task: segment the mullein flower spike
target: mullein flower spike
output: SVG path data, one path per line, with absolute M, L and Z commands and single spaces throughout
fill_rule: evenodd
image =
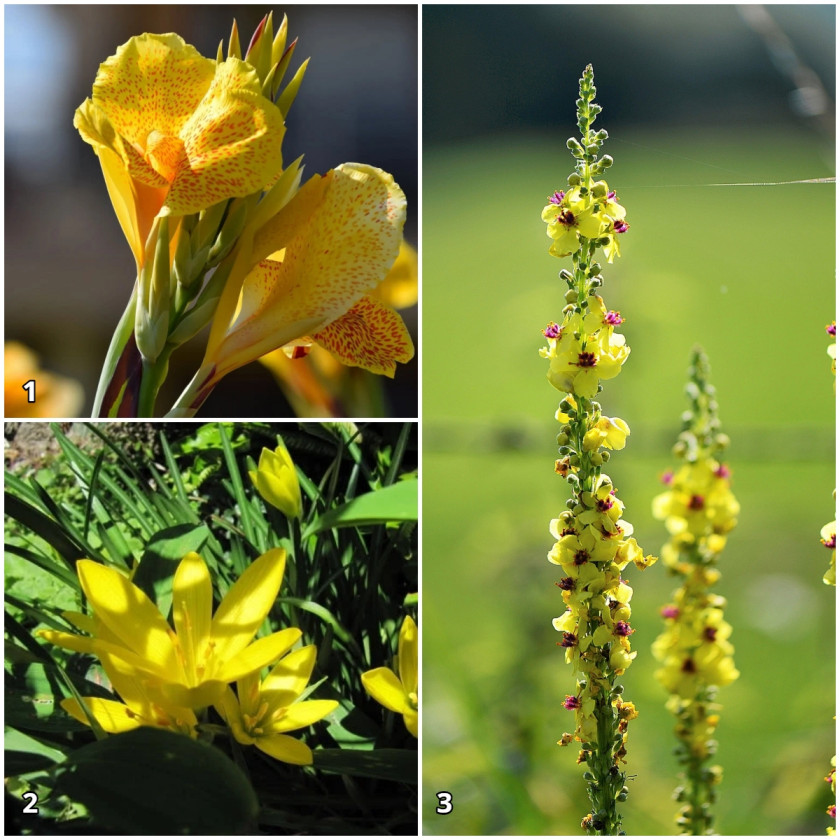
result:
M 612 163 L 612 158 L 598 155 L 608 133 L 591 129 L 600 108 L 595 102 L 592 66 L 587 66 L 581 79 L 577 113 L 582 142 L 572 139 L 567 144 L 576 160 L 575 172 L 568 177 L 568 189 L 554 191 L 541 215 L 552 243 L 549 252 L 556 257 L 572 257 L 572 270 L 564 269 L 559 274 L 567 286 L 562 322 L 550 322 L 543 332 L 549 346 L 539 352 L 549 361 L 549 382 L 564 394 L 555 417 L 561 425 L 556 473 L 568 481 L 572 494 L 563 513 L 551 522 L 550 531 L 556 541 L 547 559 L 562 569 L 562 578 L 558 581 L 566 611 L 552 622 L 578 685 L 574 694 L 567 695 L 562 707 L 574 713 L 574 733 L 565 733 L 558 743 L 564 746 L 576 740 L 583 744 L 579 761 L 589 766 L 585 776 L 592 808 L 581 824 L 590 834 L 611 835 L 621 832 L 621 818 L 616 804 L 627 799 L 626 777 L 618 765 L 625 760 L 628 723 L 638 715 L 634 705 L 622 699 L 624 689 L 617 681 L 636 658 L 629 639 L 635 631 L 630 622 L 632 589 L 622 575 L 631 562 L 643 570 L 657 559 L 644 553 L 632 536 L 634 527 L 623 518 L 624 506 L 610 477 L 601 471 L 613 451 L 623 449 L 631 429 L 622 418 L 604 416 L 595 397 L 603 390 L 602 381 L 617 377 L 630 352 L 623 336 L 615 330 L 625 321 L 617 311 L 609 310 L 597 291 L 602 285 L 601 267 L 595 260 L 596 249 L 602 248 L 610 264 L 619 253 L 619 238 L 629 229 L 624 208 L 600 176 Z
M 173 410 L 173 416 L 191 416 L 225 374 L 280 347 L 302 356 L 313 343 L 325 348 L 342 363 L 393 377 L 397 363 L 411 360 L 414 346 L 399 315 L 374 294 L 398 256 L 405 217 L 405 197 L 390 175 L 374 167 L 348 162 L 301 185 L 301 158 L 284 166 L 282 148 L 286 120 L 305 73 L 308 60 L 283 85 L 297 42 L 287 45 L 287 20 L 274 35 L 271 14 L 258 25 L 243 58 L 235 22 L 225 59 L 221 45 L 216 60 L 205 58 L 176 34 L 134 36 L 99 67 L 91 96 L 77 109 L 74 124 L 99 157 L 111 202 L 136 261 L 137 279 L 132 297 L 111 342 L 93 409 L 100 416 L 151 416 L 172 352 L 209 324 L 213 324 L 203 364 Z
M 729 440 L 720 431 L 714 388 L 708 382 L 708 360 L 698 348 L 693 353 L 686 392 L 692 402 L 673 452 L 685 462 L 678 470 L 665 472 L 662 479 L 668 489 L 653 500 L 653 516 L 664 521 L 671 537 L 662 550 L 662 558 L 670 573 L 681 578 L 681 585 L 661 612 L 667 628 L 653 644 L 653 654 L 663 665 L 655 675 L 671 696 L 665 705 L 677 717 L 678 759 L 683 769 L 675 797 L 682 804 L 676 820 L 681 834 L 713 834 L 713 806 L 717 795 L 714 788 L 723 779 L 720 766 L 704 766 L 717 750 L 713 735 L 719 721 L 720 704 L 714 703 L 717 689 L 734 681 L 739 675 L 732 658 L 731 627 L 723 618 L 725 599 L 710 592 L 720 575 L 716 565 L 729 533 L 736 524 L 739 505 L 730 489 L 730 470 L 720 457 Z
M 825 525 L 821 530 L 820 536 L 822 544 L 831 551 L 830 565 L 823 577 L 823 582 L 827 585 L 836 586 L 836 520 Z M 831 371 L 835 377 L 834 386 L 836 392 L 836 322 L 832 321 L 830 325 L 826 325 L 826 332 L 833 341 L 827 349 L 827 353 L 831 359 Z M 830 784 L 832 793 L 836 797 L 836 754 L 831 760 L 831 770 L 824 780 Z M 828 807 L 826 812 L 832 819 L 836 821 L 836 801 Z M 826 834 L 835 835 L 836 831 L 835 826 L 829 826 Z

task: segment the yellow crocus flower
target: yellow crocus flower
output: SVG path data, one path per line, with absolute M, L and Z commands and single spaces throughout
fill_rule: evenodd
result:
M 153 602 L 121 572 L 90 560 L 78 560 L 77 569 L 82 588 L 93 610 L 96 622 L 87 625 L 96 634 L 92 638 L 43 629 L 39 634 L 54 644 L 73 650 L 96 653 L 113 684 L 125 677 L 142 682 L 150 698 L 165 708 L 202 709 L 220 700 L 228 683 L 258 671 L 290 650 L 302 633 L 295 627 L 252 641 L 275 601 L 283 578 L 286 554 L 283 549 L 272 549 L 254 561 L 228 591 L 216 611 L 212 613 L 212 584 L 209 571 L 201 557 L 193 552 L 185 556 L 177 568 L 173 580 L 173 629 Z M 100 622 L 106 631 L 97 631 Z
M 249 476 L 263 499 L 280 510 L 289 518 L 300 518 L 302 509 L 302 502 L 299 482 L 294 464 L 285 446 L 280 443 L 274 451 L 264 448 L 261 453 L 257 470 L 249 472 Z
M 216 704 L 216 708 L 228 724 L 236 740 L 241 744 L 254 745 L 262 751 L 280 761 L 298 765 L 308 765 L 313 763 L 312 751 L 305 743 L 284 733 L 306 727 L 330 714 L 339 704 L 334 700 L 316 700 L 298 701 L 308 683 L 316 660 L 316 647 L 309 645 L 287 654 L 261 683 L 257 672 L 237 681 L 237 695 L 228 687 L 221 702 Z
M 407 729 L 414 737 L 418 737 L 418 708 L 419 704 L 418 685 L 418 637 L 416 623 L 406 615 L 400 632 L 397 661 L 398 674 L 386 667 L 369 670 L 362 675 L 362 682 L 367 693 L 382 705 L 392 711 L 402 714 Z

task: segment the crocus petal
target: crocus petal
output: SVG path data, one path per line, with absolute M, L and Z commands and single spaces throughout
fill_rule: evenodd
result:
M 226 594 L 213 618 L 211 632 L 215 645 L 214 653 L 219 662 L 223 662 L 233 657 L 246 647 L 267 615 L 277 597 L 281 584 L 285 567 L 286 553 L 284 549 L 272 549 L 261 556 L 249 566 Z
M 201 656 L 207 648 L 210 634 L 212 617 L 212 583 L 209 571 L 205 563 L 197 553 L 191 552 L 182 559 L 176 570 L 173 581 L 173 620 L 185 661 L 187 676 L 190 681 L 196 681 L 196 655 Z
M 236 741 L 242 744 L 251 745 L 255 743 L 255 739 L 246 732 L 243 726 L 242 714 L 239 703 L 236 696 L 232 690 L 228 687 L 225 691 L 221 700 L 214 705 L 216 709 L 229 726 Z
M 80 560 L 77 564 L 78 575 L 83 589 L 96 614 L 121 641 L 130 650 L 177 678 L 182 674 L 172 642 L 172 631 L 158 609 L 142 591 L 116 570 L 89 560 Z
M 273 257 L 262 261 L 244 280 L 239 313 L 217 348 L 209 344 L 205 364 L 214 364 L 216 381 L 226 373 L 296 339 L 318 332 L 349 310 L 365 293 L 380 284 L 398 255 L 405 215 L 405 196 L 391 176 L 381 170 L 359 164 L 344 164 L 320 178 L 311 179 L 298 193 L 255 237 L 255 252 Z M 220 306 L 215 318 L 229 319 L 233 312 Z
M 418 686 L 418 636 L 416 624 L 410 616 L 406 616 L 400 632 L 398 648 L 399 678 L 406 692 L 416 694 Z
M 144 721 L 126 705 L 122 703 L 101 698 L 85 697 L 84 701 L 94 718 L 104 731 L 114 734 L 131 730 L 143 725 Z M 78 701 L 74 698 L 65 698 L 60 704 L 72 717 L 84 724 L 89 725 L 89 720 Z
M 414 355 L 413 343 L 402 319 L 394 310 L 371 297 L 365 296 L 355 304 L 343 315 L 311 337 L 346 365 L 362 367 L 374 373 L 394 377 L 397 362 L 407 363 Z
M 419 725 L 419 718 L 418 711 L 410 708 L 403 712 L 404 722 L 408 730 L 414 737 L 418 737 Z
M 281 660 L 271 671 L 262 684 L 261 690 L 269 704 L 269 712 L 274 708 L 290 706 L 301 695 L 308 683 L 314 667 L 317 651 L 315 645 L 308 645 L 290 653 Z
M 298 765 L 310 765 L 314 762 L 311 749 L 301 741 L 286 735 L 277 734 L 256 739 L 256 746 L 262 751 L 276 759 L 283 762 Z
M 382 705 L 394 712 L 403 713 L 411 709 L 403 686 L 398 678 L 390 668 L 381 667 L 368 671 L 362 675 L 362 682 L 369 695 Z
M 84 653 L 92 653 L 94 640 L 91 638 L 70 633 L 59 631 L 44 629 L 40 629 L 36 634 L 52 644 L 72 651 Z
M 304 728 L 323 718 L 337 708 L 338 702 L 334 700 L 312 700 L 293 704 L 279 718 L 268 725 L 268 729 L 273 733 L 285 732 Z
M 232 658 L 217 666 L 215 676 L 225 682 L 231 682 L 239 679 L 270 664 L 286 653 L 297 642 L 301 635 L 301 631 L 296 627 L 277 632 L 253 642 Z

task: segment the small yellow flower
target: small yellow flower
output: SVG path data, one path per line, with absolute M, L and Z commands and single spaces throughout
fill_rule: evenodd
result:
M 284 733 L 307 727 L 331 713 L 339 704 L 334 700 L 299 700 L 310 679 L 316 658 L 316 649 L 313 644 L 288 653 L 261 683 L 258 673 L 253 673 L 237 681 L 237 695 L 228 687 L 221 702 L 215 706 L 230 727 L 235 738 L 240 744 L 253 745 L 279 761 L 299 765 L 313 764 L 312 750 L 303 742 Z
M 396 674 L 390 668 L 382 667 L 367 671 L 362 676 L 362 683 L 367 693 L 382 705 L 392 711 L 402 714 L 407 729 L 414 737 L 418 737 L 418 711 L 419 705 L 418 682 L 418 637 L 416 623 L 407 615 L 400 631 Z
M 280 510 L 289 518 L 300 518 L 302 509 L 302 500 L 299 482 L 294 464 L 285 446 L 281 444 L 273 451 L 263 447 L 257 470 L 249 472 L 249 476 L 264 500 Z

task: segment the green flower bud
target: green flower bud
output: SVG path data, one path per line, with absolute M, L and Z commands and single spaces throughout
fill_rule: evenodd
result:
M 605 141 L 610 137 L 608 133 L 605 129 L 601 129 L 595 135 L 596 139 L 603 143 Z
M 581 176 L 577 173 L 573 173 L 568 176 L 567 180 L 568 186 L 572 187 L 580 185 L 581 181 Z
M 592 192 L 595 197 L 599 199 L 604 198 L 607 194 L 607 188 L 605 184 L 599 181 L 594 187 Z
M 574 283 L 574 278 L 573 274 L 564 268 L 559 273 L 559 277 L 563 280 L 568 283 Z
M 578 298 L 578 292 L 574 289 L 569 289 L 565 294 L 565 298 L 566 302 L 571 304 L 577 302 Z
M 610 460 L 611 454 L 608 450 L 605 450 L 601 452 L 602 463 L 606 463 Z
M 573 156 L 578 157 L 582 157 L 584 154 L 583 148 L 576 138 L 573 137 L 568 139 L 566 145 L 568 149 L 572 152 Z

